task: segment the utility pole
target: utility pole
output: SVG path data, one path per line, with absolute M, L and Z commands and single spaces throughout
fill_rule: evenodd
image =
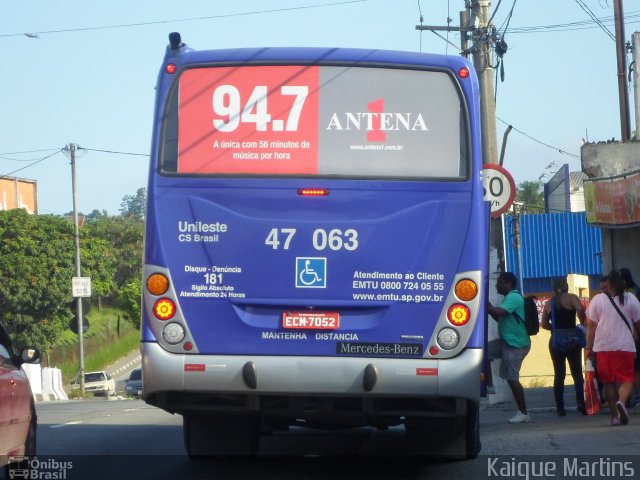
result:
M 636 137 L 637 139 L 640 128 L 640 89 L 638 84 L 640 76 L 640 32 L 635 32 L 632 36 L 633 71 L 634 88 L 635 112 Z
M 493 62 L 493 32 L 489 24 L 490 14 L 489 10 L 490 0 L 466 0 L 465 4 L 470 18 L 468 26 L 473 42 L 472 50 L 473 54 L 473 63 L 477 73 L 479 85 L 481 126 L 482 134 L 482 162 L 488 164 L 495 164 L 499 163 L 497 143 L 495 101 L 493 90 L 494 75 Z M 489 237 L 489 277 L 492 283 L 499 272 L 505 271 L 504 234 L 502 216 L 490 220 Z M 491 395 L 491 403 L 507 400 L 508 396 L 506 382 L 499 380 L 495 373 L 493 376 L 497 391 L 496 395 Z M 488 321 L 487 328 L 488 339 L 499 338 L 497 322 Z M 492 304 L 499 304 L 500 300 L 494 289 L 489 288 L 488 296 Z M 523 275 L 521 269 L 518 275 L 522 294 Z M 487 366 L 494 370 L 493 362 Z
M 631 137 L 630 132 L 630 111 L 628 97 L 626 55 L 626 46 L 624 26 L 624 17 L 622 0 L 614 0 L 614 13 L 616 41 L 617 63 L 618 88 L 619 92 L 621 131 L 621 141 L 629 141 Z
M 483 163 L 498 164 L 495 110 L 495 99 L 493 95 L 493 83 L 494 79 L 492 37 L 489 24 L 489 0 L 472 0 L 471 5 L 472 12 L 471 19 L 477 18 L 477 27 L 471 32 L 474 41 L 473 50 L 473 62 L 478 76 L 480 95 L 480 104 L 483 152 Z
M 498 155 L 495 116 L 495 101 L 492 90 L 494 77 L 493 60 L 493 36 L 489 24 L 489 14 L 490 0 L 465 0 L 466 11 L 460 12 L 461 27 L 422 25 L 416 25 L 415 30 L 428 30 L 434 33 L 438 31 L 457 31 L 462 33 L 462 55 L 466 56 L 469 50 L 467 47 L 468 41 L 469 34 L 474 42 L 471 50 L 473 54 L 473 63 L 478 76 L 480 93 L 480 103 L 483 151 L 482 158 L 483 163 L 498 164 Z
M 524 206 L 524 204 L 520 202 L 514 202 L 513 206 L 514 216 L 513 220 L 514 236 L 514 245 L 516 252 L 517 256 L 518 268 L 518 276 L 519 285 L 520 292 L 524 294 L 523 266 L 522 259 L 521 238 L 520 219 Z
M 469 41 L 468 32 L 468 28 L 470 23 L 469 12 L 467 8 L 459 13 L 461 32 L 461 54 L 466 58 L 468 58 L 469 52 L 468 39 Z M 468 3 L 468 0 L 467 1 L 464 3 Z
M 75 263 L 76 277 L 81 277 L 80 249 L 79 236 L 79 227 L 77 205 L 76 170 L 76 153 L 77 145 L 71 143 L 65 148 L 69 153 L 71 162 L 72 182 L 73 209 L 74 231 L 75 255 Z M 80 395 L 84 396 L 85 392 L 84 371 L 84 354 L 83 341 L 84 329 L 82 297 L 76 297 L 76 309 L 78 336 L 79 358 L 79 369 L 78 373 L 80 385 Z
M 480 107 L 482 138 L 482 151 L 483 163 L 492 164 L 502 164 L 504 152 L 498 158 L 498 151 L 496 125 L 495 100 L 493 91 L 494 75 L 493 60 L 493 31 L 489 24 L 490 12 L 490 0 L 474 0 L 466 2 L 467 8 L 471 10 L 470 21 L 477 28 L 469 28 L 474 42 L 472 47 L 473 55 L 473 62 L 478 76 L 480 97 Z M 490 228 L 490 265 L 492 271 L 505 271 L 503 227 L 501 218 L 491 219 Z
M 490 14 L 490 0 L 465 0 L 465 11 L 460 12 L 460 27 L 446 26 L 416 25 L 416 30 L 428 30 L 434 33 L 438 31 L 456 31 L 461 32 L 462 40 L 462 55 L 466 56 L 471 51 L 473 55 L 473 63 L 478 77 L 479 87 L 482 145 L 482 163 L 495 164 L 499 163 L 496 127 L 495 100 L 493 90 L 494 77 L 493 54 L 494 30 L 489 24 Z M 502 223 L 500 218 L 491 220 L 490 235 L 490 262 L 492 271 L 504 271 L 505 267 Z M 469 38 L 473 41 L 473 46 L 467 48 Z

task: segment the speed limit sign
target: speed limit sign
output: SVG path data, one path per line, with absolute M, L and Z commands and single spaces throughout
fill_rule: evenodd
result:
M 516 190 L 515 183 L 510 173 L 498 164 L 483 164 L 483 178 L 484 200 L 490 202 L 491 206 L 491 216 L 494 218 L 498 217 L 509 209 L 515 198 Z

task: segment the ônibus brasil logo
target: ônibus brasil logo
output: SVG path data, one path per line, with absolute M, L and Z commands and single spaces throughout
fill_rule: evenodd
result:
M 387 131 L 428 131 L 427 125 L 421 113 L 410 113 L 384 112 L 384 99 L 377 99 L 367 104 L 368 112 L 355 112 L 333 113 L 325 130 L 348 131 L 354 131 L 367 130 L 367 141 L 372 142 L 386 142 Z

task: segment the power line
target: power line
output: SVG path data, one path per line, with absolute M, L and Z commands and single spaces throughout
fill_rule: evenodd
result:
M 9 155 L 15 155 L 31 153 L 37 153 L 49 151 L 56 151 L 61 150 L 58 148 L 50 148 L 46 149 L 40 149 L 23 151 L 9 152 L 0 153 L 0 156 Z
M 41 157 L 37 158 L 21 159 L 8 157 L 7 155 L 19 155 L 36 153 L 47 152 L 51 152 L 56 153 L 61 150 L 58 148 L 50 148 L 48 149 L 41 149 L 24 151 L 14 152 L 10 152 L 0 153 L 0 159 L 9 161 L 22 162 L 37 162 L 41 161 Z
M 0 37 L 4 37 L 27 36 L 36 39 L 38 35 L 45 34 L 67 33 L 84 31 L 114 29 L 119 28 L 127 28 L 171 23 L 195 21 L 247 16 L 300 10 L 329 7 L 368 2 L 373 0 L 348 0 L 346 1 L 332 2 L 274 9 L 260 10 L 227 14 L 187 18 L 163 20 L 114 25 L 82 27 L 67 29 L 31 32 L 24 32 L 8 34 L 0 34 Z
M 579 160 L 580 156 L 563 150 L 557 147 L 553 146 L 538 139 L 518 129 L 512 125 L 500 118 L 500 117 L 496 116 L 496 119 L 508 126 L 512 126 L 512 129 L 523 135 L 533 141 L 548 148 L 552 149 L 561 154 L 568 155 Z
M 0 159 L 9 161 L 20 162 L 30 162 L 37 161 L 40 159 L 38 158 L 20 159 L 8 157 L 0 155 Z
M 29 164 L 5 174 L 0 174 L 0 179 L 11 176 L 20 171 L 25 170 L 46 160 L 63 151 L 63 149 L 58 148 L 56 149 L 49 149 L 31 150 L 15 152 L 0 153 L 0 158 L 5 160 L 23 162 L 32 162 Z M 80 150 L 97 152 L 110 154 L 125 155 L 149 157 L 149 154 L 138 153 L 99 149 L 86 148 L 78 146 L 77 149 Z M 38 159 L 18 159 L 5 157 L 5 155 L 14 155 L 21 154 L 41 152 L 55 150 L 50 154 Z
M 488 22 L 490 24 L 491 24 L 500 7 L 502 0 L 498 0 L 498 2 L 494 9 L 494 10 Z
M 585 3 L 581 0 L 574 0 L 582 9 L 582 10 L 586 12 L 607 35 L 615 42 L 616 40 L 615 36 L 595 15 Z
M 594 20 L 582 20 L 580 21 L 556 24 L 518 27 L 510 28 L 509 34 L 530 33 L 562 32 L 569 31 L 582 30 L 600 28 L 595 22 Z M 631 12 L 625 13 L 625 24 L 629 24 L 639 23 L 638 21 L 632 22 L 628 20 L 640 17 L 640 11 L 633 11 Z M 614 20 L 614 16 L 600 17 L 599 19 L 602 23 L 609 24 L 613 24 Z
M 56 155 L 62 151 L 63 150 L 59 149 L 58 150 L 52 153 L 51 154 L 39 159 L 30 164 L 15 170 L 2 175 L 0 175 L 0 178 L 5 178 L 10 176 L 20 171 L 24 170 L 33 166 Z
M 150 155 L 148 154 L 130 152 L 126 152 L 109 150 L 98 149 L 86 148 L 78 146 L 78 149 L 81 150 L 97 152 L 113 154 L 125 155 L 138 156 L 142 156 L 147 157 Z
M 509 25 L 511 21 L 517 0 L 514 0 L 510 10 L 505 21 L 503 23 L 499 30 L 502 30 L 503 34 L 504 35 L 507 31 L 509 27 Z

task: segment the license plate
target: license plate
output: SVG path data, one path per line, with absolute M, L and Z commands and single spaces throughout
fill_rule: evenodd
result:
M 282 327 L 286 329 L 298 329 L 321 330 L 334 330 L 339 328 L 340 317 L 338 312 L 283 312 L 282 317 Z

